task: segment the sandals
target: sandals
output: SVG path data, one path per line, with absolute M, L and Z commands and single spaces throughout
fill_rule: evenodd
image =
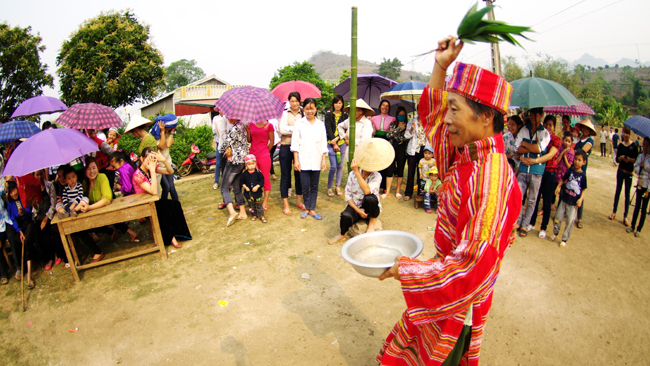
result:
M 1 280 L 0 278 L 0 283 L 3 285 L 7 285 L 8 283 L 8 279 L 6 278 L 2 278 Z
M 409 196 L 405 196 L 404 199 L 404 201 L 408 201 L 412 198 Z
M 297 205 L 298 208 L 304 211 L 305 211 L 307 210 L 305 206 L 303 205 L 305 204 L 300 204 L 302 205 Z
M 400 193 L 396 193 L 395 196 L 398 200 L 399 199 L 403 197 L 402 196 Z
M 634 228 L 627 228 L 626 231 L 627 233 L 631 233 L 634 232 Z
M 283 214 L 287 215 L 288 216 L 292 215 L 292 211 L 289 209 L 283 209 Z
M 15 277 L 17 280 L 21 280 L 22 279 L 22 275 L 20 270 L 17 270 L 15 276 Z
M 91 261 L 91 263 L 95 263 L 100 261 L 104 259 L 105 255 L 104 253 L 101 253 L 99 257 L 97 258 L 93 258 Z
M 234 224 L 238 215 L 234 215 L 236 216 L 230 217 L 228 219 L 226 225 L 226 227 L 228 227 Z
M 625 227 L 629 227 L 630 225 L 630 224 L 627 218 L 624 218 L 623 223 L 623 224 Z
M 528 233 L 529 232 L 524 229 L 520 229 L 519 232 L 519 236 L 522 237 L 526 237 Z
M 219 210 L 222 210 L 228 206 L 226 204 L 222 202 L 222 203 L 219 204 L 218 207 Z
M 640 238 L 640 232 L 638 231 L 634 233 L 634 236 L 638 238 L 639 236 Z
M 274 182 L 275 181 L 277 180 L 277 176 L 274 174 L 272 174 L 271 178 Z
M 615 219 L 616 214 L 614 213 L 613 213 L 608 217 L 610 221 Z
M 577 220 L 576 224 L 577 228 L 582 229 L 583 227 L 582 220 Z
M 129 242 L 136 243 L 140 243 L 141 241 L 141 240 L 137 235 L 133 238 L 128 238 Z
M 338 196 L 342 196 L 343 194 L 342 190 L 341 190 L 340 186 L 336 186 L 336 193 Z
M 269 208 L 270 207 L 263 207 L 263 211 L 266 212 Z
M 51 270 L 53 265 L 51 264 L 47 264 L 44 266 L 44 270 L 46 271 L 50 271 Z
M 35 288 L 35 284 L 34 280 L 30 280 L 27 285 L 28 289 L 33 289 Z
M 327 193 L 329 197 L 334 197 L 335 195 L 332 189 L 333 188 L 328 188 Z
M 546 231 L 542 230 L 538 235 L 538 238 L 542 239 L 546 238 L 547 234 L 546 235 Z
M 264 216 L 260 218 L 260 221 L 263 223 L 267 223 L 268 221 Z
M 319 214 L 314 214 L 316 215 L 309 215 L 312 217 L 317 220 L 322 220 L 323 218 L 323 216 Z
M 309 215 L 307 211 L 303 211 L 300 215 L 300 218 L 303 219 L 304 219 Z
M 212 187 L 213 190 L 217 190 L 219 187 L 218 183 L 214 183 Z
M 257 216 L 252 216 L 251 221 L 256 221 L 257 220 Z

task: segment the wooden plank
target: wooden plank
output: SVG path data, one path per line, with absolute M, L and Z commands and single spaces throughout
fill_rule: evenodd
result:
M 105 214 L 105 213 L 119 211 L 131 207 L 157 201 L 159 197 L 144 193 L 121 197 L 114 200 L 108 205 L 95 210 L 90 211 L 83 213 L 80 212 L 76 218 L 72 217 L 61 219 L 56 215 L 52 221 L 52 224 L 56 224 L 60 222 L 64 222 L 77 220 L 81 218 L 85 218 Z
M 59 231 L 62 243 L 63 243 L 64 248 L 68 262 L 72 271 L 73 276 L 76 282 L 79 282 L 80 280 L 75 264 L 74 259 L 72 256 L 67 238 L 63 233 L 61 226 L 59 224 Z
M 112 258 L 104 259 L 98 262 L 86 264 L 84 265 L 78 266 L 78 270 L 83 270 L 100 266 L 131 258 L 159 251 L 158 245 L 154 247 L 143 249 L 143 250 Z
M 155 205 L 155 202 L 152 202 L 148 205 L 150 206 L 151 218 L 150 218 L 154 239 L 157 244 L 158 244 L 161 255 L 162 260 L 167 259 L 167 254 L 160 229 L 160 227 L 157 212 Z
M 69 245 L 70 243 L 70 248 L 73 256 L 74 262 L 78 268 L 79 264 L 80 266 L 80 260 L 79 262 L 78 256 L 76 252 L 76 249 L 74 241 L 71 235 L 67 235 L 68 241 Z
M 65 234 L 73 233 L 117 223 L 142 218 L 150 215 L 150 211 L 149 204 L 140 204 L 136 206 L 126 207 L 120 211 L 106 212 L 102 214 L 89 217 L 79 215 L 75 220 L 68 220 L 61 223 Z

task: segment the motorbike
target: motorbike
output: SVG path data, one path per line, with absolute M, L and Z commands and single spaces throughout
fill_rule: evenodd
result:
M 201 172 L 205 174 L 215 171 L 217 152 L 211 153 L 206 155 L 206 160 L 201 161 L 198 155 L 201 152 L 199 148 L 192 144 L 190 153 L 188 157 L 181 165 L 178 169 L 178 174 L 182 177 L 186 176 L 190 174 L 194 166 Z

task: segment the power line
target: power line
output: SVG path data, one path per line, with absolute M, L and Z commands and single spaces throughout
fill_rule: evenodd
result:
M 560 24 L 552 28 L 551 28 L 539 33 L 541 34 L 545 33 L 551 30 L 564 25 L 568 23 L 570 23 L 576 20 L 588 15 L 603 9 L 621 2 L 625 0 L 620 0 L 615 2 L 614 2 L 597 9 L 588 13 L 582 15 Z
M 579 2 L 557 13 L 541 21 L 534 25 L 532 26 L 534 27 L 542 23 L 547 20 L 556 16 L 586 1 L 587 0 L 583 0 Z

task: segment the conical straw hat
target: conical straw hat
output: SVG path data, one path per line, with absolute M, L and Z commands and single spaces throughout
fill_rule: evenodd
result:
M 387 140 L 378 138 L 372 138 L 361 143 L 356 149 L 354 157 L 358 165 L 363 171 L 370 172 L 377 172 L 385 169 L 390 165 L 391 165 L 395 157 L 395 152 L 393 147 Z
M 590 130 L 590 134 L 591 136 L 595 136 L 597 134 L 595 128 L 593 124 L 588 118 L 577 123 L 576 126 L 579 125 L 583 125 L 589 128 Z
M 356 108 L 364 110 L 364 114 L 368 117 L 374 116 L 375 114 L 374 110 L 362 99 L 358 99 L 356 102 Z M 344 112 L 349 114 L 350 108 L 349 106 L 344 108 Z

